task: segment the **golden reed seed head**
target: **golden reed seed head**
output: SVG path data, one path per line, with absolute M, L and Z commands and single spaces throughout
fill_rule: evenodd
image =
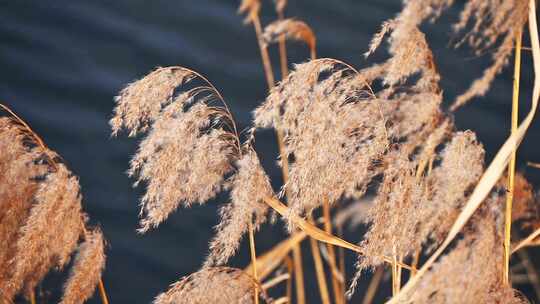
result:
M 194 304 L 217 303 L 227 303 L 250 304 L 254 303 L 254 293 L 258 285 L 254 278 L 242 270 L 228 267 L 208 267 L 181 279 L 172 285 L 168 291 L 157 296 L 153 303 L 156 304 Z M 261 297 L 266 297 L 264 293 L 260 293 Z
M 294 19 L 284 19 L 275 21 L 266 26 L 263 33 L 262 38 L 266 46 L 269 44 L 278 42 L 280 37 L 283 35 L 286 39 L 301 41 L 307 44 L 311 51 L 316 48 L 316 38 L 311 28 L 304 22 Z
M 148 131 L 146 136 L 141 142 L 137 152 L 131 160 L 128 174 L 137 178 L 135 185 L 143 181 L 146 185 L 146 192 L 141 201 L 141 227 L 138 231 L 143 232 L 157 226 L 181 205 L 188 207 L 194 203 L 203 203 L 212 198 L 223 189 L 225 175 L 234 170 L 232 162 L 238 158 L 240 153 L 239 141 L 233 119 L 221 96 L 204 77 L 188 69 L 181 67 L 158 68 L 142 79 L 129 85 L 120 93 L 111 123 L 114 135 L 122 128 L 127 128 L 132 136 L 141 131 Z M 194 79 L 204 84 L 188 88 L 181 87 Z
M 502 228 L 497 217 L 504 214 L 500 211 L 495 213 L 485 208 L 478 211 L 471 224 L 465 232 L 463 237 L 450 252 L 441 258 L 421 279 L 417 286 L 409 296 L 407 303 L 513 303 L 520 304 L 529 302 L 518 296 L 517 292 L 503 282 L 501 277 L 503 261 L 503 251 L 501 247 L 502 240 L 500 232 Z M 497 201 L 488 201 L 490 208 L 501 209 L 504 204 L 500 196 Z
M 365 83 L 357 80 L 355 71 L 338 61 L 330 59 L 319 59 L 296 66 L 295 70 L 272 91 L 266 100 L 255 112 L 254 122 L 257 127 L 273 127 L 283 130 L 285 134 L 285 152 L 292 161 L 289 174 L 289 179 L 281 193 L 287 193 L 292 212 L 298 215 L 304 215 L 320 205 L 327 198 L 332 204 L 343 195 L 352 196 L 362 192 L 374 173 L 373 162 L 381 156 L 387 147 L 385 120 L 381 114 L 379 101 L 370 98 Z
M 0 203 L 2 207 L 0 211 L 0 238 L 1 242 L 0 255 L 0 286 L 2 300 L 12 301 L 15 296 L 22 293 L 28 296 L 51 269 L 61 269 L 68 263 L 84 229 L 86 215 L 82 212 L 80 190 L 78 179 L 62 164 L 58 162 L 59 156 L 45 146 L 30 129 L 14 116 L 13 118 L 0 118 Z
M 50 269 L 55 266 L 62 268 L 69 260 L 71 254 L 76 247 L 84 225 L 81 210 L 81 200 L 78 180 L 62 165 L 58 165 L 57 170 L 49 174 L 40 185 L 35 197 L 36 202 L 32 208 L 24 224 L 19 231 L 19 237 L 16 242 L 16 251 L 9 264 L 11 275 L 4 290 L 8 297 L 12 297 L 20 291 L 23 286 L 28 290 L 32 290 L 43 278 Z
M 92 296 L 99 282 L 103 270 L 105 266 L 104 241 L 102 233 L 97 227 L 93 230 L 86 233 L 84 242 L 79 245 L 71 271 L 68 279 L 64 286 L 64 294 L 60 303 L 63 304 L 71 304 L 82 303 Z
M 231 202 L 220 209 L 221 218 L 220 223 L 215 227 L 216 235 L 210 243 L 209 248 L 210 252 L 205 262 L 205 267 L 225 264 L 231 256 L 235 254 L 239 246 L 241 240 L 248 230 L 251 221 L 255 230 L 259 229 L 260 225 L 266 221 L 266 215 L 268 211 L 268 207 L 263 200 L 274 195 L 269 179 L 261 165 L 256 153 L 253 149 L 249 148 L 248 150 L 237 163 L 237 171 L 230 180 L 231 194 Z
M 115 100 L 117 105 L 114 110 L 114 115 L 110 122 L 113 136 L 118 134 L 119 131 L 124 128 L 129 130 L 129 136 L 136 136 L 137 133 L 146 131 L 151 123 L 156 119 L 161 110 L 162 106 L 171 102 L 177 87 L 191 80 L 194 76 L 192 72 L 186 69 L 179 67 L 168 67 L 164 68 L 158 68 L 142 79 L 132 83 L 122 90 Z

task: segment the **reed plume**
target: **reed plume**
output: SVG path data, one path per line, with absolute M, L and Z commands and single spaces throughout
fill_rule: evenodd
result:
M 72 268 L 67 282 L 64 287 L 64 294 L 61 303 L 66 304 L 83 302 L 91 297 L 101 277 L 101 274 L 105 266 L 104 241 L 102 233 L 99 229 L 95 229 L 86 233 L 84 242 L 79 245 L 75 258 L 73 268 Z
M 225 176 L 233 170 L 232 162 L 237 159 L 240 152 L 238 137 L 232 116 L 216 89 L 204 78 L 192 71 L 182 67 L 160 68 L 124 89 L 117 99 L 117 103 L 111 123 L 114 135 L 122 128 L 126 128 L 133 135 L 142 130 L 149 129 L 147 134 L 140 144 L 137 152 L 131 161 L 128 174 L 137 178 L 136 185 L 144 181 L 147 185 L 147 190 L 141 201 L 141 225 L 140 232 L 145 232 L 151 228 L 156 227 L 163 221 L 181 204 L 187 207 L 194 203 L 202 204 L 213 197 L 223 189 Z M 179 87 L 173 86 L 183 84 L 196 78 L 204 84 L 199 85 L 175 95 Z M 141 111 L 141 107 L 152 110 Z
M 174 283 L 168 291 L 157 296 L 153 303 L 156 304 L 192 304 L 215 303 L 229 303 L 250 304 L 254 303 L 253 292 L 258 286 L 257 281 L 248 274 L 240 269 L 225 267 L 208 267 L 185 277 L 181 278 L 178 282 Z M 265 298 L 265 294 L 261 293 L 262 297 Z
M 302 215 L 321 205 L 325 196 L 332 204 L 343 195 L 358 195 L 362 192 L 374 173 L 373 163 L 387 148 L 385 120 L 382 116 L 379 103 L 371 98 L 365 83 L 357 79 L 355 71 L 340 62 L 329 59 L 319 59 L 296 66 L 295 70 L 271 92 L 267 99 L 254 113 L 255 126 L 282 128 L 285 132 L 285 148 L 288 158 L 294 159 L 290 167 L 289 179 L 283 190 L 287 195 L 293 212 L 297 215 Z M 366 118 L 360 121 L 358 117 Z
M 483 75 L 474 81 L 466 91 L 457 97 L 450 110 L 457 109 L 475 97 L 484 95 L 495 78 L 507 64 L 513 50 L 514 41 L 527 20 L 528 10 L 528 0 L 508 0 L 492 1 L 472 0 L 467 2 L 460 15 L 459 21 L 452 26 L 455 32 L 464 32 L 463 37 L 455 46 L 459 46 L 464 43 L 469 44 L 478 56 L 491 48 L 495 48 L 492 57 L 493 63 L 483 71 Z M 396 43 L 390 43 L 390 53 L 394 50 L 400 52 L 405 51 L 408 47 L 401 47 L 402 42 L 406 44 L 413 40 L 408 37 L 411 33 L 411 29 L 417 27 L 427 20 L 434 20 L 454 3 L 454 0 L 413 0 L 405 2 L 401 12 L 390 22 L 384 24 L 381 33 L 386 32 L 389 28 L 393 28 L 392 39 Z M 380 39 L 380 34 L 375 36 L 373 46 L 377 46 Z M 414 61 L 409 59 L 408 64 L 403 69 L 415 66 Z M 372 53 L 372 46 L 368 52 Z
M 0 105 L 11 116 L 0 118 L 0 166 L 2 170 L 0 176 L 1 209 L 0 214 L 0 237 L 2 245 L 0 256 L 0 264 L 3 270 L 0 274 L 0 288 L 3 298 L 10 300 L 22 292 L 28 297 L 39 283 L 51 269 L 61 270 L 68 264 L 81 236 L 85 230 L 86 215 L 82 210 L 82 199 L 80 193 L 79 181 L 60 160 L 57 154 L 45 146 L 42 140 L 32 131 L 28 125 L 8 108 Z M 94 288 L 101 277 L 101 270 L 95 280 L 86 283 Z M 78 298 L 77 303 L 85 301 Z
M 516 291 L 502 282 L 500 274 L 502 270 L 503 260 L 503 251 L 499 248 L 502 241 L 502 209 L 504 198 L 500 196 L 493 196 L 488 203 L 490 208 L 495 210 L 484 209 L 479 211 L 469 226 L 465 229 L 463 237 L 450 252 L 441 258 L 421 280 L 406 302 L 415 303 L 529 303 L 525 299 L 519 296 Z
M 226 263 L 229 258 L 234 255 L 244 234 L 248 231 L 249 223 L 253 221 L 253 227 L 256 231 L 266 220 L 266 215 L 268 211 L 268 206 L 263 202 L 264 198 L 274 196 L 274 194 L 267 175 L 261 165 L 256 153 L 252 148 L 248 148 L 248 150 L 237 163 L 238 170 L 230 182 L 231 192 L 231 202 L 220 209 L 221 221 L 216 227 L 216 235 L 209 245 L 210 253 L 205 263 L 205 266 L 219 265 Z

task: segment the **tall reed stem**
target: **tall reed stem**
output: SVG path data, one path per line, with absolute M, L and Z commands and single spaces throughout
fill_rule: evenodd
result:
M 251 260 L 253 267 L 253 272 L 252 274 L 254 279 L 258 282 L 257 266 L 257 262 L 255 245 L 255 241 L 252 220 L 250 220 L 249 223 L 249 242 L 250 248 Z M 257 304 L 259 303 L 258 289 L 257 285 L 254 290 L 254 303 Z
M 107 294 L 105 289 L 104 284 L 102 279 L 100 279 L 99 282 L 98 287 L 102 303 L 105 304 L 109 304 L 109 302 Z
M 262 41 L 262 28 L 259 17 L 257 14 L 253 19 L 253 23 L 255 30 L 264 70 L 269 91 L 271 91 L 275 84 L 275 80 L 273 71 L 268 52 Z M 302 256 L 300 245 L 296 245 L 293 249 L 293 255 L 295 278 L 296 295 L 298 304 L 305 304 L 305 293 Z M 283 131 L 277 126 L 276 131 L 277 140 L 281 162 L 284 185 L 288 180 L 289 165 L 287 157 L 285 153 L 284 138 Z M 280 42 L 280 57 L 283 79 L 288 74 L 285 42 L 283 39 L 283 47 Z M 283 69 L 284 65 L 286 69 Z
M 380 266 L 379 266 L 375 272 L 368 286 L 368 288 L 363 299 L 362 304 L 370 304 L 372 303 L 379 285 L 380 285 L 381 280 L 384 273 L 384 267 Z
M 279 47 L 280 65 L 281 69 L 282 79 L 286 78 L 288 74 L 288 63 L 286 45 L 285 35 L 281 35 L 279 38 Z M 284 20 L 284 15 L 282 11 L 278 11 L 278 19 L 280 20 Z
M 514 151 L 511 156 L 508 168 L 508 178 L 506 202 L 505 221 L 504 248 L 504 260 L 503 281 L 505 284 L 509 284 L 509 268 L 511 252 L 511 234 L 512 214 L 512 210 L 514 190 L 515 169 L 516 159 L 516 151 Z M 513 84 L 512 110 L 511 119 L 511 134 L 513 134 L 517 131 L 518 123 L 519 90 L 520 78 L 521 56 L 521 47 L 522 33 L 520 29 L 517 35 L 515 45 L 514 79 Z
M 336 266 L 336 256 L 334 248 L 331 244 L 326 244 L 328 252 L 329 264 L 331 271 L 331 275 L 332 286 L 334 293 L 335 304 L 340 304 L 344 303 L 344 299 L 341 290 L 340 282 L 338 280 L 336 276 L 339 272 Z M 330 207 L 329 202 L 327 198 L 325 198 L 323 203 L 323 207 L 324 227 L 326 232 L 332 235 L 332 228 L 330 214 Z
M 322 303 L 325 304 L 330 304 L 330 298 L 324 271 L 324 267 L 316 239 L 311 238 L 309 239 L 310 243 L 313 257 L 315 266 L 316 274 L 317 279 Z M 310 222 L 313 223 L 312 219 L 310 217 Z

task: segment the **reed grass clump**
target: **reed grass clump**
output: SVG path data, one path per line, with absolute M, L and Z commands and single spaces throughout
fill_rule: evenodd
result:
M 114 135 L 125 128 L 130 136 L 146 133 L 132 159 L 128 173 L 147 187 L 141 202 L 141 233 L 157 226 L 179 207 L 205 203 L 221 192 L 229 193 L 229 202 L 219 209 L 220 220 L 209 246 L 209 254 L 200 271 L 183 278 L 155 299 L 155 303 L 210 303 L 227 298 L 228 303 L 257 303 L 278 284 L 287 282 L 285 294 L 277 294 L 275 303 L 306 303 L 301 242 L 309 238 L 321 303 L 346 303 L 367 270 L 378 269 L 363 303 L 371 303 L 384 270 L 390 272 L 393 293 L 389 303 L 522 303 L 527 301 L 511 286 L 509 261 L 512 253 L 538 244 L 538 210 L 532 188 L 520 174 L 514 179 L 515 166 L 509 166 L 509 188 L 502 176 L 533 118 L 540 92 L 540 81 L 535 80 L 532 109 L 520 126 L 514 118 L 512 134 L 489 165 L 485 161 L 483 147 L 472 130 L 459 130 L 453 120 L 453 111 L 474 97 L 483 95 L 506 64 L 514 44 L 519 45 L 522 27 L 528 21 L 536 73 L 540 58 L 534 0 L 468 1 L 454 27 L 456 32 L 469 31 L 458 45 L 465 42 L 478 54 L 494 47 L 493 64 L 448 108 L 443 107 L 444 96 L 434 54 L 420 27 L 425 20 L 434 20 L 454 3 L 450 0 L 407 0 L 401 12 L 385 22 L 368 47 L 365 58 L 377 51 L 384 44 L 388 44 L 388 58 L 360 69 L 332 58 L 317 58 L 315 33 L 305 22 L 284 18 L 287 1 L 276 1 L 277 20 L 263 28 L 259 15 L 262 4 L 257 0 L 241 1 L 239 12 L 246 14 L 245 22 L 254 26 L 269 91 L 267 98 L 253 111 L 253 124 L 245 136 L 237 130 L 236 123 L 223 96 L 203 75 L 184 67 L 159 68 L 120 91 L 110 124 Z M 257 130 L 271 127 L 276 131 L 283 182 L 276 194 L 256 152 Z M 271 210 L 282 216 L 291 235 L 268 252 L 257 254 L 255 234 L 266 220 Z M 309 61 L 289 67 L 285 43 L 290 40 L 302 40 L 310 50 Z M 243 270 L 224 268 L 247 233 L 252 263 Z M 357 246 L 335 235 L 346 221 L 367 226 L 367 231 Z M 335 246 L 358 253 L 356 270 L 348 285 L 343 255 L 339 259 Z M 269 49 L 274 42 L 279 44 L 281 80 L 276 82 Z M 527 236 L 509 248 L 512 229 Z M 294 279 L 296 296 L 291 293 Z
M 51 270 L 61 270 L 67 266 L 78 246 L 80 246 L 70 277 L 64 289 L 63 303 L 80 303 L 92 296 L 96 287 L 100 281 L 105 259 L 102 233 L 98 228 L 87 229 L 87 216 L 82 209 L 82 198 L 78 179 L 66 166 L 55 152 L 49 149 L 27 124 L 3 104 L 2 109 L 7 115 L 0 119 L 0 165 L 2 169 L 0 176 L 1 207 L 0 216 L 0 238 L 2 246 L 0 253 L 0 297 L 3 303 L 11 303 L 17 295 L 22 294 L 28 298 L 33 298 L 33 291 Z

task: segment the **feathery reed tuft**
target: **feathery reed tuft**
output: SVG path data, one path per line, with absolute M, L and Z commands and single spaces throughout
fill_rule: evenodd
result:
M 101 274 L 105 266 L 104 241 L 102 233 L 99 229 L 95 229 L 86 234 L 84 242 L 79 245 L 75 259 L 73 268 L 71 270 L 69 278 L 64 287 L 64 293 L 61 304 L 82 303 L 91 297 L 101 277 Z
M 31 130 L 29 126 L 4 105 L 0 106 L 12 116 L 0 118 L 0 166 L 2 170 L 0 174 L 0 202 L 2 206 L 0 213 L 0 238 L 2 246 L 0 253 L 0 265 L 3 270 L 0 274 L 0 288 L 3 298 L 10 300 L 22 292 L 28 297 L 51 269 L 61 270 L 69 261 L 85 229 L 86 216 L 82 210 L 79 181 L 60 160 L 59 156 L 44 145 L 43 141 Z M 99 273 L 91 284 L 95 285 L 101 278 Z M 77 298 L 77 303 L 84 301 Z M 88 292 L 87 298 L 93 294 Z
M 232 162 L 237 159 L 240 152 L 240 146 L 235 124 L 231 114 L 218 91 L 201 75 L 182 67 L 171 67 L 159 69 L 124 89 L 118 99 L 114 117 L 111 121 L 114 135 L 122 126 L 131 131 L 132 136 L 140 130 L 149 129 L 147 136 L 140 143 L 138 151 L 131 161 L 128 174 L 137 178 L 136 185 L 144 181 L 147 185 L 147 190 L 141 201 L 141 225 L 140 232 L 145 232 L 151 228 L 156 227 L 163 221 L 181 204 L 187 207 L 194 203 L 203 203 L 212 198 L 222 190 L 225 176 L 233 170 Z M 203 84 L 186 90 L 173 97 L 173 93 L 180 89 L 176 86 L 197 79 Z M 148 111 L 134 110 L 147 103 L 152 105 Z M 130 96 L 142 96 L 138 98 L 130 98 Z M 130 94 L 134 90 L 138 94 Z M 165 84 L 160 83 L 165 78 Z
M 216 227 L 216 235 L 209 245 L 210 253 L 205 263 L 205 266 L 221 265 L 227 262 L 230 257 L 234 255 L 244 234 L 248 231 L 249 223 L 253 221 L 255 230 L 259 229 L 260 225 L 266 221 L 266 215 L 268 211 L 268 207 L 263 201 L 265 198 L 274 196 L 268 177 L 264 171 L 254 150 L 248 147 L 248 150 L 237 163 L 238 169 L 230 182 L 231 192 L 231 202 L 221 208 L 220 212 L 221 218 L 220 222 Z
M 286 192 L 293 212 L 297 215 L 302 215 L 321 205 L 325 196 L 332 204 L 343 195 L 352 196 L 363 192 L 367 184 L 375 172 L 373 163 L 387 148 L 387 135 L 385 125 L 385 120 L 382 116 L 379 102 L 371 97 L 365 82 L 359 81 L 354 70 L 340 62 L 330 59 L 318 59 L 297 66 L 295 70 L 271 92 L 267 99 L 254 113 L 256 126 L 282 128 L 285 132 L 285 151 L 288 158 L 293 160 L 290 169 L 288 182 L 284 186 L 283 193 Z
M 225 267 L 208 267 L 181 279 L 172 285 L 168 291 L 157 296 L 153 303 L 156 304 L 162 304 L 227 303 L 249 304 L 254 303 L 254 290 L 259 287 L 255 279 L 241 269 Z M 265 297 L 264 293 L 260 294 Z
M 503 284 L 500 274 L 502 270 L 503 252 L 500 248 L 502 241 L 502 218 L 497 218 L 503 213 L 499 210 L 494 212 L 486 209 L 477 211 L 480 212 L 473 220 L 469 228 L 464 232 L 464 236 L 450 252 L 441 258 L 421 280 L 406 302 L 413 303 L 529 303 L 523 299 L 517 296 L 515 291 L 510 287 Z M 490 204 L 490 208 L 499 209 L 504 205 L 500 197 L 494 197 Z

